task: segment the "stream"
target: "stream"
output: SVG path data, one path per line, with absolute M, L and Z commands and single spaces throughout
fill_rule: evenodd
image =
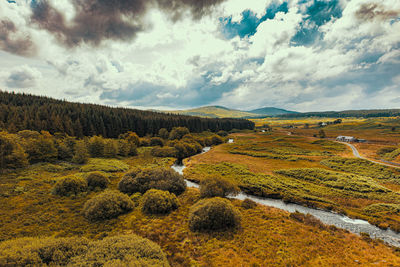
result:
M 236 196 L 229 197 L 241 200 L 248 198 L 260 204 L 277 208 L 290 212 L 294 212 L 297 211 L 304 214 L 310 214 L 317 218 L 324 223 L 329 225 L 333 225 L 339 228 L 344 229 L 356 234 L 367 233 L 372 238 L 380 239 L 392 246 L 400 247 L 400 234 L 388 229 L 384 230 L 377 227 L 364 220 L 350 218 L 346 216 L 333 212 L 318 209 L 310 208 L 296 204 L 283 202 L 282 200 L 259 197 L 249 195 L 243 192 L 241 192 Z M 176 163 L 170 167 L 182 175 L 186 166 L 182 163 Z M 199 188 L 199 184 L 193 182 L 185 179 L 188 187 Z M 204 147 L 202 153 L 210 151 L 211 147 Z M 233 139 L 229 139 L 228 143 L 233 143 Z

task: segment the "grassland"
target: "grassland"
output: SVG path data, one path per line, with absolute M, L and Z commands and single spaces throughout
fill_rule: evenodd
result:
M 188 215 L 190 207 L 200 199 L 198 189 L 189 189 L 178 197 L 180 205 L 178 209 L 167 215 L 160 216 L 143 214 L 139 206 L 129 213 L 110 220 L 99 222 L 90 222 L 83 217 L 82 209 L 86 201 L 100 192 L 96 191 L 85 192 L 75 196 L 65 197 L 53 195 L 51 191 L 57 180 L 68 175 L 86 177 L 91 170 L 100 171 L 110 179 L 109 189 L 116 189 L 119 181 L 127 168 L 143 168 L 168 167 L 176 160 L 172 158 L 155 158 L 150 155 L 150 149 L 140 148 L 138 156 L 118 159 L 92 159 L 84 166 L 65 163 L 44 163 L 32 165 L 27 168 L 0 175 L 0 241 L 21 237 L 73 237 L 77 236 L 96 240 L 111 236 L 134 233 L 150 239 L 160 245 L 172 266 L 317 266 L 335 266 L 342 265 L 351 266 L 361 264 L 400 265 L 400 253 L 380 242 L 361 237 L 333 227 L 328 227 L 313 219 L 302 215 L 295 215 L 273 208 L 260 206 L 250 209 L 243 208 L 239 200 L 231 201 L 242 213 L 242 228 L 235 230 L 211 233 L 194 233 L 189 230 Z M 227 177 L 238 175 L 247 179 L 245 183 L 254 185 L 265 184 L 268 190 L 274 186 L 275 168 L 260 170 L 257 162 L 273 161 L 273 165 L 280 162 L 279 169 L 293 167 L 294 162 L 283 160 L 258 158 L 232 154 L 227 152 L 240 144 L 236 143 L 214 147 L 211 152 L 197 156 L 190 160 L 191 166 L 188 171 L 197 170 L 199 166 L 207 165 L 207 160 L 218 160 L 207 155 L 219 155 L 233 160 L 247 158 L 243 163 L 221 163 L 214 166 L 208 165 L 210 174 L 227 173 Z M 263 146 L 278 147 L 275 142 L 285 144 L 288 148 L 290 143 L 302 151 L 316 151 L 317 155 L 307 152 L 305 157 L 315 158 L 313 161 L 301 160 L 295 162 L 296 166 L 315 167 L 320 163 L 315 159 L 328 157 L 322 144 L 303 142 L 302 138 L 275 136 L 271 135 L 261 136 L 250 134 L 239 135 L 235 137 L 238 141 L 242 140 L 244 145 L 262 140 L 266 141 Z M 365 212 L 377 216 L 397 211 L 398 207 L 392 203 L 370 206 Z M 360 190 L 365 190 L 367 185 L 371 186 L 372 194 L 381 189 L 380 184 L 374 184 L 374 180 L 366 178 Z M 307 193 L 301 187 L 310 181 L 304 179 L 293 186 L 300 187 L 296 194 Z M 292 192 L 293 185 L 283 183 L 280 191 Z M 256 162 L 253 169 L 246 167 L 245 162 Z M 333 145 L 332 151 L 341 150 L 340 146 Z M 394 192 L 386 190 L 388 198 Z M 312 201 L 320 201 L 311 194 Z M 141 197 L 135 196 L 136 201 Z
M 206 154 L 196 156 L 187 162 L 189 167 L 185 173 L 191 180 L 199 181 L 210 176 L 222 176 L 238 183 L 243 190 L 251 194 L 284 199 L 286 201 L 298 203 L 308 206 L 334 210 L 352 217 L 364 219 L 383 228 L 390 227 L 396 230 L 400 230 L 400 216 L 392 209 L 387 210 L 388 206 L 400 204 L 399 172 L 395 169 L 375 164 L 365 160 L 352 158 L 350 149 L 341 144 L 332 141 L 318 139 L 310 137 L 287 135 L 283 132 L 274 132 L 270 133 L 236 134 L 234 143 L 219 147 Z M 378 212 L 372 213 L 368 211 L 371 205 L 376 209 L 382 208 L 382 213 Z

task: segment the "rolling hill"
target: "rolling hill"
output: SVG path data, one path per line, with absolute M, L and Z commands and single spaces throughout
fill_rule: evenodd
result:
M 299 112 L 293 111 L 272 107 L 265 107 L 263 108 L 255 109 L 247 112 L 259 115 L 272 116 L 276 116 L 286 114 L 299 114 Z
M 244 111 L 235 109 L 231 109 L 221 106 L 205 106 L 205 107 L 183 110 L 167 111 L 163 111 L 167 113 L 186 115 L 205 117 L 212 118 L 257 118 L 269 116 L 275 116 L 284 114 L 288 114 L 297 113 L 297 112 L 276 108 L 271 107 L 267 107 L 249 111 Z
M 252 113 L 228 108 L 220 106 L 207 106 L 203 107 L 185 110 L 167 111 L 164 112 L 175 114 L 186 115 L 205 117 L 212 118 L 244 118 L 255 117 L 258 115 L 253 113 Z

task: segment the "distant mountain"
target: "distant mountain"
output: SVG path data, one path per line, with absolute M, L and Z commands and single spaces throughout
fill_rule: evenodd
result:
M 291 111 L 283 109 L 272 107 L 265 107 L 263 108 L 255 109 L 247 112 L 259 115 L 272 116 L 276 116 L 286 114 L 297 114 L 300 112 Z
M 212 118 L 245 118 L 258 117 L 263 115 L 232 109 L 226 108 L 227 107 L 217 106 L 207 106 L 203 107 L 185 110 L 165 111 L 164 112 L 168 113 L 186 115 L 205 117 Z
M 267 107 L 249 111 L 245 111 L 234 109 L 230 109 L 226 107 L 220 106 L 206 106 L 203 107 L 185 110 L 165 111 L 167 113 L 187 115 L 204 117 L 213 118 L 262 118 L 268 116 L 276 116 L 286 114 L 293 114 L 299 112 L 290 111 L 282 109 L 270 107 Z

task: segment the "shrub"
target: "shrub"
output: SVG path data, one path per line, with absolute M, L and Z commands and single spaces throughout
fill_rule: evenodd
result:
M 189 128 L 183 127 L 174 127 L 171 131 L 169 135 L 169 139 L 172 140 L 176 139 L 180 139 L 185 135 L 190 133 L 188 129 Z
M 125 174 L 119 183 L 118 187 L 120 191 L 128 194 L 132 194 L 136 192 L 144 193 L 150 189 L 156 189 L 168 191 L 177 195 L 183 193 L 186 189 L 186 184 L 182 176 L 176 172 L 170 169 L 159 168 L 155 169 L 146 169 L 141 171 L 135 170 Z
M 118 155 L 126 157 L 127 156 L 133 156 L 137 155 L 137 149 L 136 145 L 132 142 L 128 142 L 128 141 L 123 139 L 119 139 L 117 142 L 118 146 Z
M 206 178 L 201 181 L 200 186 L 200 194 L 202 198 L 219 197 L 225 197 L 229 195 L 237 195 L 240 191 L 240 190 L 237 185 L 228 180 L 225 179 L 220 177 L 217 177 L 213 178 Z
M 91 242 L 87 251 L 79 256 L 72 258 L 70 264 L 74 266 L 162 266 L 167 267 L 169 264 L 165 255 L 161 249 L 160 246 L 149 240 L 133 234 L 125 235 L 111 237 L 107 237 L 101 240 Z
M 142 201 L 142 212 L 149 214 L 166 214 L 173 210 L 178 209 L 178 201 L 175 194 L 160 190 L 155 189 L 151 189 L 146 192 L 143 196 Z
M 151 150 L 151 155 L 155 156 L 156 157 L 177 157 L 177 153 L 178 153 L 177 149 L 173 147 L 156 147 Z
M 104 142 L 104 154 L 103 152 L 104 157 L 109 158 L 114 158 L 118 155 L 119 151 L 119 145 L 117 140 L 110 139 L 106 139 Z
M 90 138 L 88 142 L 88 148 L 89 152 L 92 157 L 102 157 L 104 154 L 105 139 L 100 136 L 94 136 Z
M 107 187 L 110 182 L 110 180 L 105 176 L 99 172 L 91 172 L 86 178 L 87 183 L 90 190 L 92 190 L 96 188 L 100 188 L 103 189 Z
M 158 136 L 164 139 L 168 139 L 169 133 L 167 129 L 163 128 L 161 128 L 158 133 Z
M 29 139 L 26 143 L 25 149 L 29 156 L 29 161 L 32 163 L 51 161 L 57 160 L 58 152 L 55 146 L 54 142 L 50 136 L 44 132 L 45 133 L 41 135 L 36 139 Z
M 222 137 L 224 137 L 228 136 L 228 132 L 221 130 L 217 132 L 217 136 L 218 135 Z
M 134 209 L 134 204 L 130 198 L 126 195 L 114 190 L 110 190 L 99 194 L 86 202 L 83 209 L 83 213 L 86 218 L 91 221 L 97 221 L 115 218 L 122 214 L 127 213 Z
M 135 206 L 138 206 L 143 195 L 140 193 L 139 192 L 132 194 L 130 197 L 130 199 L 134 202 Z
M 252 209 L 256 207 L 257 205 L 258 204 L 254 201 L 248 198 L 247 198 L 243 200 L 241 204 L 241 207 L 245 209 Z
M 142 171 L 139 169 L 132 169 L 122 177 L 122 178 L 118 184 L 118 187 L 119 191 L 120 191 L 127 194 L 132 194 L 139 191 L 138 190 L 139 186 L 136 179 L 135 179 L 138 173 Z
M 85 144 L 84 141 L 77 141 L 75 145 L 75 153 L 72 159 L 72 162 L 79 164 L 84 164 L 88 162 L 90 156 Z
M 189 228 L 193 231 L 205 231 L 210 230 L 212 231 L 221 230 L 238 227 L 240 226 L 241 218 L 239 211 L 227 200 L 222 198 L 216 197 L 217 198 L 205 199 L 201 200 L 191 207 L 189 215 Z
M 160 146 L 162 147 L 164 145 L 163 140 L 159 137 L 152 137 L 150 140 L 150 146 Z
M 65 266 L 69 263 L 71 258 L 87 251 L 89 241 L 84 238 L 80 238 L 76 237 L 72 238 L 56 238 L 52 237 L 44 238 L 29 238 L 25 237 L 23 238 L 8 240 L 0 243 L 0 266 Z
M 127 132 L 119 135 L 119 139 L 124 139 L 128 141 L 130 143 L 138 147 L 140 144 L 139 136 L 134 132 L 129 131 Z
M 54 194 L 62 196 L 76 195 L 83 192 L 87 191 L 87 184 L 86 180 L 80 177 L 72 176 L 68 176 L 59 180 L 55 185 L 53 191 Z
M 27 155 L 21 145 L 16 142 L 16 135 L 10 134 L 6 132 L 0 132 L 0 171 L 7 168 L 16 168 L 23 167 L 28 165 Z
M 215 134 L 211 136 L 206 138 L 205 141 L 206 145 L 209 146 L 214 145 L 218 145 L 224 143 L 224 141 L 219 135 L 215 135 Z
M 107 237 L 102 240 L 90 241 L 84 238 L 75 237 L 69 238 L 56 238 L 52 237 L 42 238 L 21 238 L 0 242 L 0 266 L 169 266 L 166 256 L 158 245 L 147 239 L 131 234 L 111 237 Z
M 150 146 L 150 139 L 148 138 L 140 138 L 140 146 L 142 147 L 146 147 Z

